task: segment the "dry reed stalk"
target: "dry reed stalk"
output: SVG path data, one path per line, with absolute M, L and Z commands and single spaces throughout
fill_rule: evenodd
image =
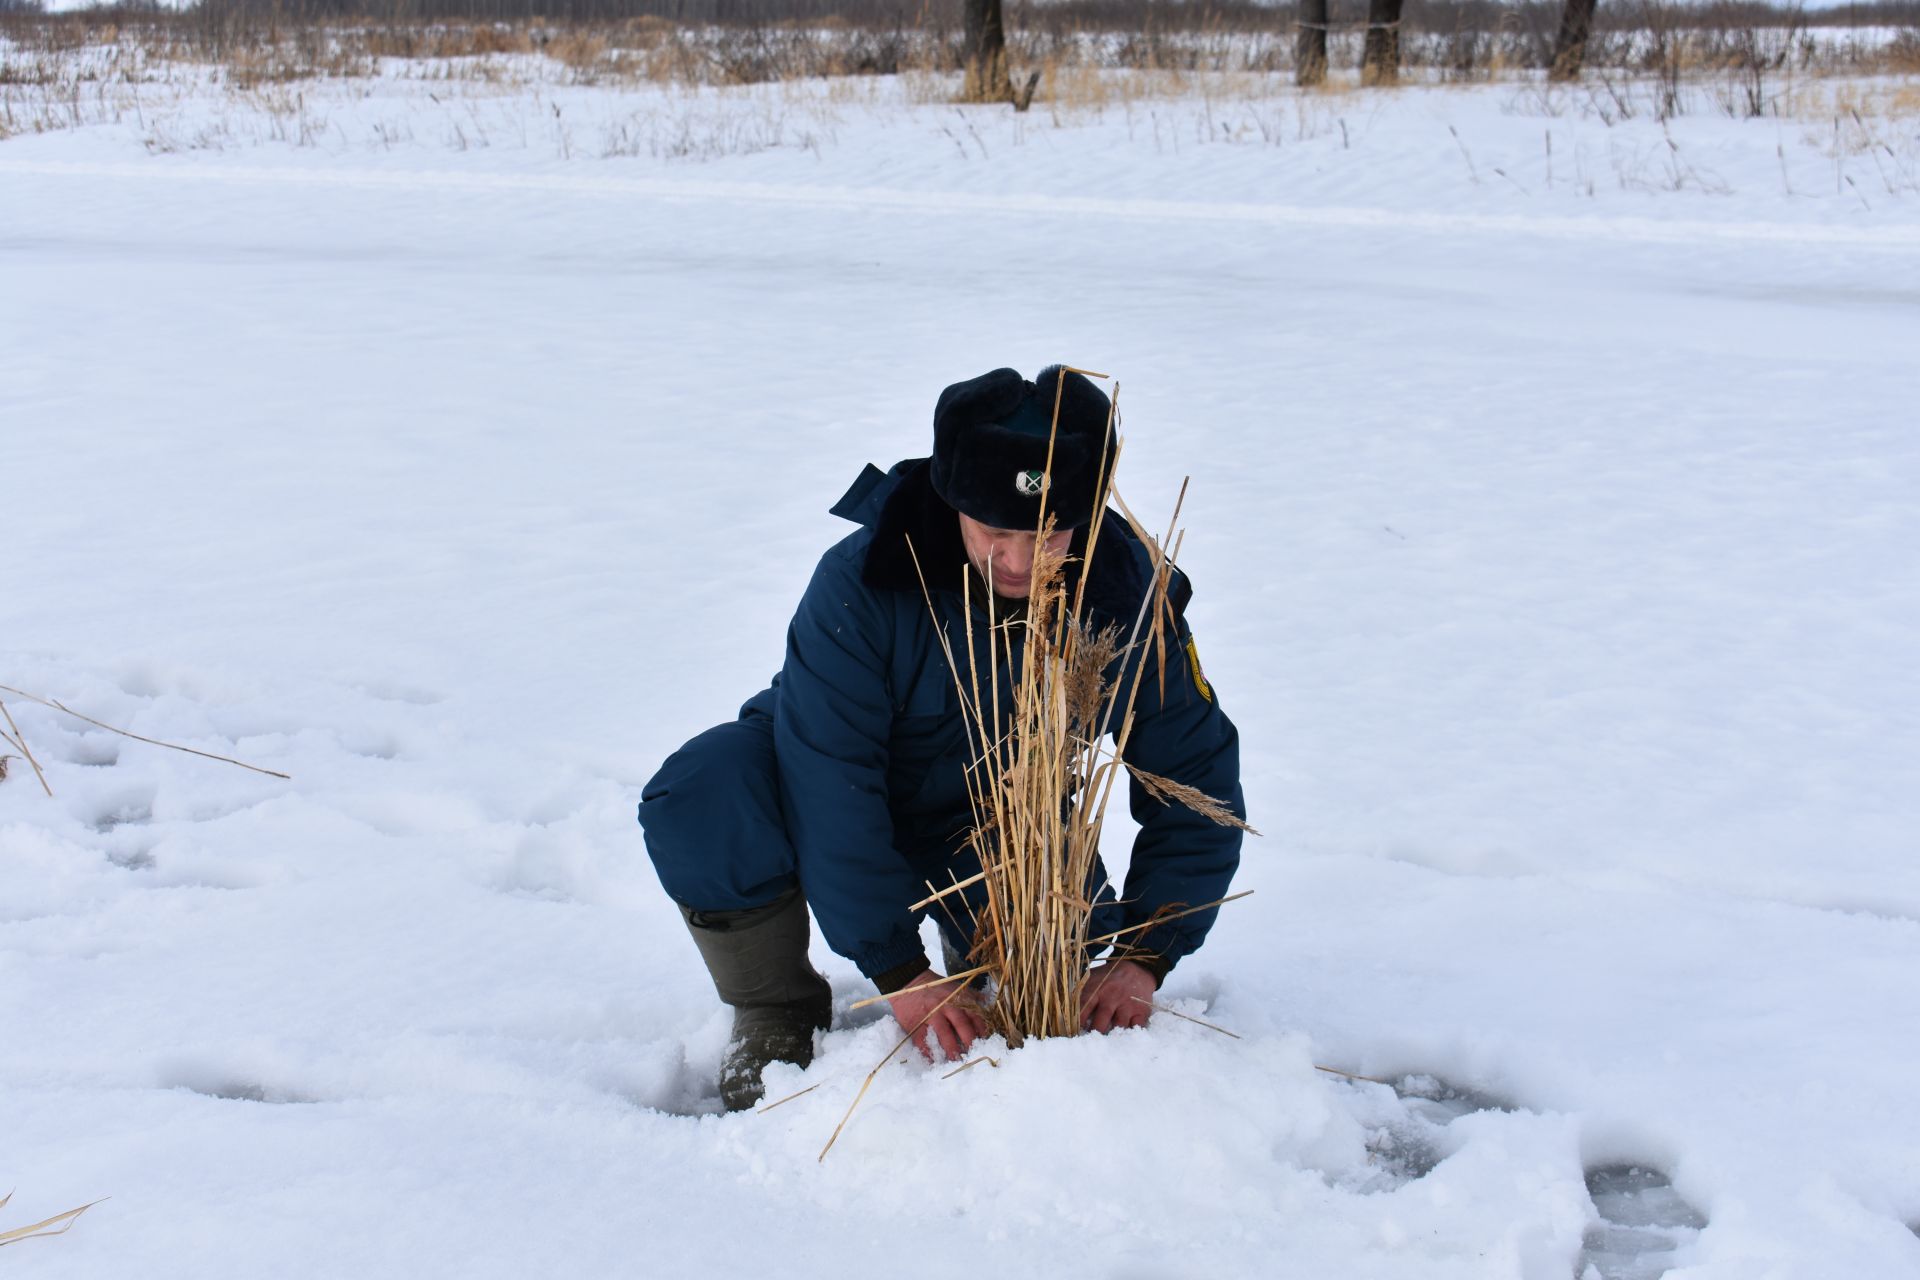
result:
M 919 983 L 898 989 L 892 992 L 868 997 L 852 1002 L 848 1008 L 856 1010 L 884 1002 L 889 1002 L 899 996 L 930 989 L 957 980 L 966 981 L 978 976 L 989 975 L 991 971 L 988 965 L 980 965 L 947 976 L 938 976 L 930 981 Z
M 1242 1039 L 1238 1034 L 1220 1026 L 1175 1010 L 1158 1002 L 1144 999 L 1136 996 L 1131 998 L 1141 1003 L 1146 1004 L 1152 1009 L 1215 1031 L 1234 1039 Z
M 966 672 L 942 630 L 943 649 L 979 754 L 966 775 L 975 824 L 968 838 L 983 870 L 935 892 L 915 906 L 930 905 L 977 883 L 985 889 L 972 955 L 991 973 L 995 994 L 987 1015 L 1013 1047 L 1030 1037 L 1072 1036 L 1081 1032 L 1081 995 L 1091 948 L 1120 937 L 1090 938 L 1089 923 L 1101 886 L 1093 883 L 1106 806 L 1118 778 L 1130 769 L 1122 758 L 1132 731 L 1140 684 L 1154 659 L 1162 698 L 1170 640 L 1177 640 L 1177 621 L 1168 597 L 1179 540 L 1178 519 L 1185 482 L 1165 538 L 1156 540 L 1121 502 L 1121 512 L 1151 556 L 1153 576 L 1130 630 L 1093 622 L 1084 600 L 1109 503 L 1119 452 L 1116 384 L 1106 427 L 1113 448 L 1103 449 L 1078 581 L 1069 597 L 1065 576 L 1067 557 L 1046 549 L 1057 526 L 1043 488 L 1026 604 L 1018 616 L 1001 620 L 991 591 L 983 599 L 987 622 L 984 653 L 974 635 L 972 574 L 963 568 L 962 603 L 967 623 Z M 1155 798 L 1187 804 L 1205 817 L 1245 827 L 1224 804 L 1176 781 L 1132 772 Z M 1045 473 L 1051 475 L 1065 376 L 1057 382 Z M 1207 907 L 1163 913 L 1120 934 L 1141 930 Z M 1004 718 L 1000 683 L 1003 666 L 1012 685 Z M 1136 676 L 1124 684 L 1109 672 L 1132 663 Z M 930 611 L 933 601 L 922 570 L 921 583 Z
M 0 685 L 0 692 L 10 693 L 41 705 L 61 712 L 99 728 L 140 742 L 235 765 L 241 768 L 284 780 L 292 780 L 290 775 L 197 749 L 150 738 L 110 725 L 73 710 L 57 700 L 44 698 L 9 686 Z M 4 703 L 0 703 L 0 710 L 4 710 Z M 6 718 L 11 723 L 10 713 Z
M 1132 778 L 1140 783 L 1149 796 L 1164 803 L 1177 802 L 1221 825 L 1234 826 L 1253 834 L 1259 833 L 1236 816 L 1226 804 L 1194 788 L 1128 765 L 1127 769 Z
M 810 1093 L 821 1087 L 826 1082 L 822 1081 L 795 1092 L 774 1102 L 765 1104 L 756 1110 L 755 1114 L 763 1114 L 775 1108 L 786 1104 Z
M 970 991 L 963 985 L 956 988 L 924 1015 L 916 1025 L 908 1030 L 881 1061 L 867 1074 L 851 1103 L 817 1158 L 820 1163 L 824 1161 L 878 1074 L 931 1020 L 945 1006 Z
M 60 1235 L 69 1230 L 81 1214 L 102 1201 L 95 1201 L 29 1225 L 0 1233 L 0 1246 L 10 1245 L 29 1239 Z M 0 1209 L 10 1203 L 12 1192 L 0 1197 Z
M 1089 940 L 1096 944 L 1114 942 L 1132 932 L 1147 930 L 1167 922 L 1233 902 L 1251 895 L 1253 890 L 1245 890 L 1210 902 L 1175 911 L 1162 911 L 1145 921 Z
M 33 769 L 47 796 L 51 798 L 53 794 L 42 769 L 28 746 L 24 735 L 18 727 L 4 701 L 0 699 L 0 715 L 3 715 L 12 734 L 0 734 L 0 739 L 3 739 L 24 757 Z M 5 760 L 0 758 L 0 780 L 5 778 Z
M 1373 1083 L 1392 1087 L 1392 1082 L 1387 1080 L 1353 1073 L 1323 1065 L 1315 1064 L 1314 1069 L 1320 1072 L 1340 1077 L 1351 1081 Z

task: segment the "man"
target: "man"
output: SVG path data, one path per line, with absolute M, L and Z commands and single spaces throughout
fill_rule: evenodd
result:
M 729 1111 L 754 1105 L 769 1061 L 811 1062 L 814 1032 L 830 1025 L 831 990 L 807 960 L 809 905 L 830 945 L 876 984 L 923 1052 L 957 1058 L 988 1029 L 979 1009 L 930 967 L 910 905 L 979 869 L 965 837 L 973 824 L 964 772 L 976 756 L 941 640 L 943 635 L 965 669 L 969 628 L 978 653 L 987 653 L 986 591 L 992 590 L 1001 623 L 1027 596 L 1042 496 L 1059 529 L 1052 541 L 1077 576 L 1112 444 L 1108 398 L 1084 376 L 1054 366 L 1030 382 L 1006 368 L 945 388 L 935 406 L 933 456 L 864 472 L 832 511 L 862 526 L 824 554 L 793 618 L 782 672 L 731 721 L 699 735 L 668 759 L 644 789 L 638 817 L 663 886 L 679 904 L 720 996 L 736 1013 L 720 1091 Z M 1244 820 L 1236 732 L 1204 678 L 1183 614 L 1192 590 L 1177 571 L 1168 596 L 1177 620 L 1164 668 L 1138 651 L 1115 662 L 1114 678 L 1140 682 L 1127 761 L 1223 801 Z M 1129 807 L 1140 826 L 1121 897 L 1096 867 L 1091 938 L 1222 898 L 1238 862 L 1241 832 L 1153 799 L 1134 783 Z M 1146 1024 L 1153 992 L 1178 960 L 1200 946 L 1216 914 L 1210 908 L 1131 931 L 1083 985 L 1083 1022 L 1099 1032 Z M 1131 629 L 1153 580 L 1151 554 L 1118 516 L 1103 520 L 1084 595 L 1094 622 Z M 936 910 L 947 951 L 967 955 L 980 898 L 952 894 Z M 1016 625 L 1001 644 L 1017 665 L 1023 641 Z M 962 579 L 974 574 L 970 610 Z

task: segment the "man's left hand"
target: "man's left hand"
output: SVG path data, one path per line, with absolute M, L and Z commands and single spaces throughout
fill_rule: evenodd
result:
M 1081 989 L 1082 1026 L 1104 1034 L 1116 1028 L 1146 1026 L 1152 1010 L 1151 1000 L 1157 984 L 1153 974 L 1143 966 L 1131 960 L 1117 959 L 1100 964 L 1091 970 Z

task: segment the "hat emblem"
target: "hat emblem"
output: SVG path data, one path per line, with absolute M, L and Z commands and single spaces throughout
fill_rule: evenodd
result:
M 1047 478 L 1043 470 L 1031 469 L 1017 472 L 1015 478 L 1015 490 L 1023 496 L 1033 497 L 1039 495 L 1047 488 Z

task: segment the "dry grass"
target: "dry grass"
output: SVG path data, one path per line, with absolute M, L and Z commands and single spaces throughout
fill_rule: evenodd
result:
M 1878 51 L 1874 70 L 1893 75 L 1920 75 L 1920 28 L 1911 28 L 1898 33 Z
M 1865 82 L 1817 83 L 1801 87 L 1783 106 L 1781 116 L 1798 120 L 1803 126 L 1802 141 L 1822 152 L 1834 164 L 1831 190 L 1837 195 L 1848 195 L 1868 207 L 1882 196 L 1904 200 L 1920 193 L 1920 133 L 1913 126 L 1920 113 L 1920 85 L 1887 80 Z
M 28 761 L 46 794 L 51 797 L 53 793 L 42 769 L 4 701 L 0 699 L 0 717 L 4 717 L 8 731 L 0 731 L 0 742 L 5 742 Z M 0 781 L 7 777 L 6 761 L 13 756 L 0 756 Z
M 1085 605 L 1085 587 L 1108 513 L 1118 448 L 1101 459 L 1100 492 L 1076 583 L 1069 585 L 1066 557 L 1045 551 L 1055 523 L 1042 502 L 1026 606 L 1016 617 L 998 618 L 991 592 L 984 597 L 987 620 L 983 652 L 969 624 L 966 653 L 945 652 L 974 741 L 983 745 L 967 776 L 975 823 L 968 840 L 983 870 L 932 894 L 922 907 L 979 884 L 985 897 L 971 958 L 993 979 L 990 1021 L 1016 1047 L 1029 1037 L 1072 1036 L 1081 1030 L 1080 994 L 1092 948 L 1108 940 L 1089 937 L 1094 900 L 1105 886 L 1094 882 L 1107 802 L 1128 767 L 1122 758 L 1134 728 L 1138 691 L 1148 678 L 1161 680 L 1177 633 L 1168 599 L 1177 533 L 1159 541 L 1135 526 L 1153 559 L 1154 579 L 1130 628 L 1095 623 Z M 1154 793 L 1230 825 L 1245 826 L 1218 800 L 1166 779 L 1135 774 Z M 962 593 L 966 617 L 973 617 L 973 578 L 963 570 Z M 1011 696 L 1002 698 L 1003 671 Z M 1118 678 L 1130 666 L 1135 678 Z
M 0 1232 L 0 1247 L 19 1243 L 27 1240 L 61 1235 L 70 1230 L 79 1217 L 100 1201 L 95 1201 L 25 1226 Z M 0 1197 L 0 1209 L 10 1203 L 12 1192 Z
M 1899 122 L 1920 117 L 1920 83 L 1890 79 L 1841 82 L 1820 80 L 1799 85 L 1791 94 L 1783 95 L 1780 104 L 1780 116 L 1809 122 L 1825 122 L 1837 119 L 1864 125 L 1865 121 Z M 1873 144 L 1863 134 L 1856 143 L 1856 150 Z
M 18 697 L 128 739 L 203 758 L 234 765 L 243 769 L 284 780 L 292 780 L 290 775 L 243 762 L 229 757 L 144 736 L 106 723 L 73 709 L 57 699 L 48 698 L 0 683 L 0 691 Z M 4 702 L 0 700 L 0 712 L 11 730 L 11 735 L 0 731 L 0 738 L 23 754 L 33 766 L 49 796 L 52 791 Z

